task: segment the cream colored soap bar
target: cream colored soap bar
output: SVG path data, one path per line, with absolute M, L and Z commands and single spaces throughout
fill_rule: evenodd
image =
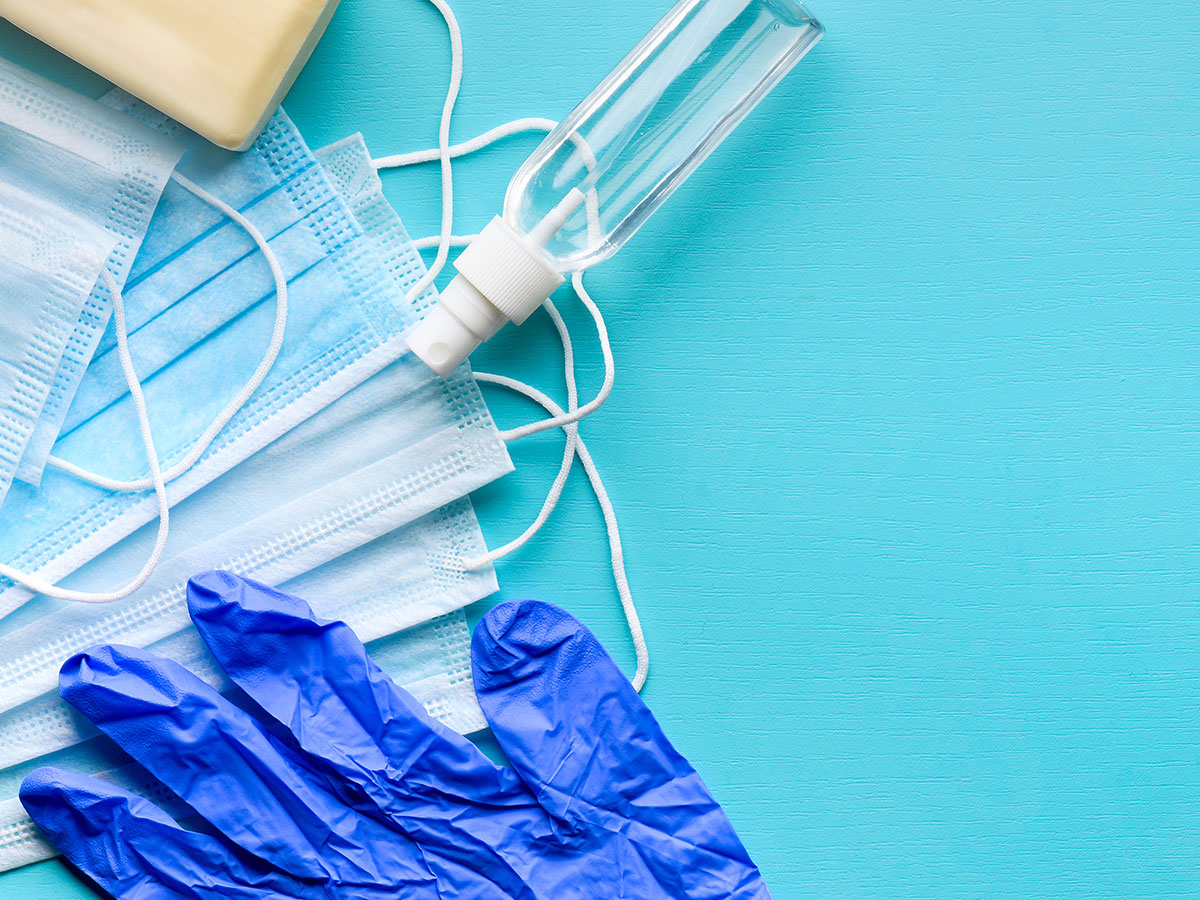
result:
M 325 29 L 339 0 L 0 0 L 0 15 L 217 144 L 230 149 L 244 149 L 251 144 L 282 99 Z

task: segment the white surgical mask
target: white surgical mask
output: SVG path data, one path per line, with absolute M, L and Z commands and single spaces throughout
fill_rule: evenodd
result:
M 469 573 L 463 569 L 463 558 L 483 551 L 483 539 L 468 500 L 461 500 L 296 577 L 277 580 L 287 591 L 306 598 L 318 616 L 346 620 L 364 640 L 385 642 L 391 634 L 408 631 L 474 603 L 497 590 L 494 571 L 489 567 Z M 57 668 L 70 652 L 60 655 L 56 665 L 48 668 L 45 690 L 19 705 L 0 713 L 0 772 L 97 736 L 98 732 L 59 697 L 56 684 Z M 229 686 L 181 608 L 187 581 L 182 581 L 161 601 L 172 606 L 176 631 L 161 630 L 159 639 L 139 641 L 134 633 L 111 639 L 124 644 L 136 644 L 181 663 L 224 691 Z M 444 678 L 428 682 L 427 693 L 445 712 L 472 722 L 475 708 L 468 668 L 424 671 L 423 679 Z M 237 573 L 254 579 L 259 573 L 249 567 Z

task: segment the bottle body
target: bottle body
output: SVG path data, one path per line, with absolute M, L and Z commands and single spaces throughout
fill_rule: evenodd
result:
M 508 322 L 520 324 L 551 295 L 567 274 L 581 271 L 613 255 L 820 38 L 824 31 L 800 0 L 681 0 L 534 152 L 512 179 L 505 198 L 504 213 L 485 228 L 455 263 L 459 274 L 443 291 L 438 305 L 409 336 L 409 347 L 439 374 L 447 375 Z
M 517 232 L 531 235 L 574 189 L 587 199 L 543 246 L 553 265 L 563 274 L 585 269 L 613 255 L 821 37 L 824 29 L 799 0 L 681 0 L 596 89 L 542 143 L 514 176 L 506 195 L 503 220 Z

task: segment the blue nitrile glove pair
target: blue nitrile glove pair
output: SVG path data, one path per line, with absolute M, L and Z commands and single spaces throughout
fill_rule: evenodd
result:
M 20 795 L 31 816 L 71 861 L 119 900 L 453 900 L 584 900 L 769 900 L 769 892 L 720 808 L 689 764 L 670 746 L 650 712 L 591 633 L 558 607 L 538 602 L 505 602 L 486 615 L 474 634 L 473 663 L 479 700 L 512 768 L 496 767 L 469 741 L 431 719 L 420 705 L 376 667 L 345 623 L 319 621 L 299 598 L 228 574 L 210 573 L 191 580 L 188 602 L 197 628 L 231 679 L 260 707 L 264 725 L 177 664 L 128 647 L 106 646 L 67 661 L 61 675 L 61 694 L 212 825 L 219 835 L 185 830 L 156 806 L 98 780 L 46 767 L 28 777 Z

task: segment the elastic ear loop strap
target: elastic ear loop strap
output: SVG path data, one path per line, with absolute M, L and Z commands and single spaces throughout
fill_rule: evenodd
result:
M 440 159 L 442 200 L 441 230 L 436 258 L 420 281 L 410 290 L 408 297 L 411 303 L 432 285 L 443 268 L 448 258 L 453 217 L 453 175 L 449 140 L 451 121 L 462 81 L 464 57 L 461 30 L 454 14 L 445 0 L 429 0 L 441 15 L 448 29 L 451 47 L 451 67 L 450 80 L 439 124 L 438 148 L 433 158 Z M 375 162 L 376 168 L 388 167 L 385 160 L 379 160 Z
M 565 411 L 541 392 L 522 382 L 504 376 L 475 372 L 476 380 L 507 387 L 542 405 L 552 417 L 500 433 L 506 443 L 555 428 L 563 428 L 567 435 L 562 464 L 536 519 L 518 538 L 484 556 L 463 561 L 466 569 L 476 569 L 493 563 L 527 544 L 548 520 L 560 499 L 577 453 L 602 510 L 609 539 L 614 578 L 637 657 L 637 668 L 631 683 L 640 692 L 648 677 L 649 656 L 640 619 L 629 587 L 620 535 L 614 508 L 597 469 L 578 432 L 578 423 L 601 407 L 611 395 L 615 379 L 615 366 L 606 324 L 599 309 L 583 285 L 582 274 L 576 273 L 571 280 L 576 293 L 588 310 L 596 326 L 605 366 L 604 383 L 594 400 L 579 408 L 573 346 L 564 321 L 551 300 L 543 304 L 562 341 L 569 408 Z M 442 139 L 438 148 L 388 156 L 374 160 L 375 169 L 400 168 L 441 159 L 444 176 L 452 158 L 463 157 L 511 135 L 531 131 L 552 131 L 558 126 L 553 120 L 529 117 L 502 124 L 466 142 L 452 146 Z M 418 249 L 438 247 L 438 261 L 430 271 L 437 277 L 450 246 L 466 246 L 476 235 L 452 235 L 452 212 L 444 202 L 441 234 L 413 242 Z M 598 196 L 592 189 L 586 199 L 589 231 L 599 230 Z M 579 147 L 589 168 L 595 167 L 595 157 L 582 137 L 573 134 L 572 141 Z
M 631 682 L 635 690 L 641 691 L 647 680 L 649 669 L 649 653 L 643 630 L 629 584 L 625 567 L 622 541 L 614 507 L 594 461 L 578 432 L 578 423 L 563 426 L 568 438 L 562 466 L 537 519 L 521 537 L 478 560 L 465 562 L 466 568 L 475 568 L 489 563 L 523 546 L 545 523 L 560 498 L 576 454 L 580 459 L 602 512 L 608 537 L 613 576 L 636 654 L 637 666 Z M 476 372 L 475 376 L 478 381 L 500 385 L 522 394 L 538 403 L 554 417 L 564 417 L 567 413 L 540 391 L 518 380 L 496 374 Z M 570 409 L 573 413 L 577 398 L 573 349 L 565 323 L 552 303 L 548 300 L 545 307 L 562 340 Z M 583 286 L 581 274 L 572 279 L 575 289 L 582 299 L 591 300 Z

